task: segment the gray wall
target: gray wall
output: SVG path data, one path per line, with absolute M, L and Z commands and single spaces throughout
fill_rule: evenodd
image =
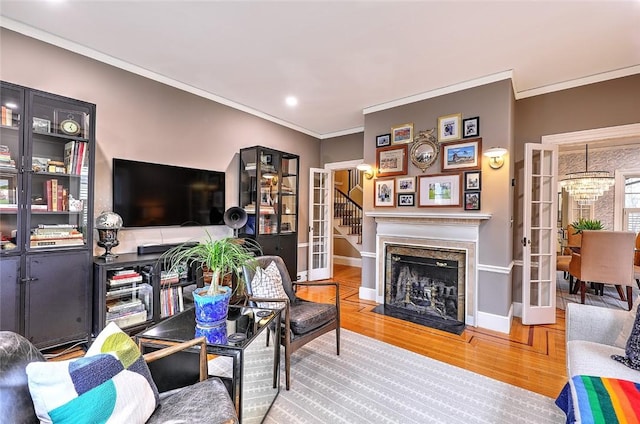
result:
M 514 259 L 522 259 L 522 250 L 519 241 L 522 237 L 522 174 L 525 143 L 541 143 L 541 136 L 623 125 L 640 122 L 640 75 L 630 76 L 518 100 L 515 106 L 515 131 L 514 168 L 517 176 L 514 206 L 515 225 L 514 238 Z M 513 302 L 521 302 L 521 267 L 514 271 Z M 618 161 L 618 168 L 622 166 L 622 161 Z
M 112 208 L 111 163 L 113 157 L 223 171 L 227 171 L 226 202 L 228 207 L 238 204 L 238 152 L 241 147 L 261 145 L 300 155 L 300 217 L 299 228 L 308 228 L 308 168 L 320 166 L 320 143 L 317 139 L 251 115 L 94 60 L 5 29 L 0 29 L 0 76 L 2 80 L 97 104 L 96 123 L 97 150 L 96 154 L 95 213 Z M 172 241 L 193 237 L 185 229 L 164 227 L 161 235 L 152 230 L 129 230 L 131 234 L 124 234 L 125 241 L 115 251 L 133 251 L 137 244 L 159 241 Z M 306 249 L 299 249 L 299 270 L 306 269 Z M 306 242 L 308 234 L 304 231 L 299 234 L 299 242 Z
M 325 139 L 321 143 L 321 161 L 323 165 L 330 163 L 345 161 L 363 159 L 363 148 L 364 144 L 363 139 L 364 134 L 363 132 Z
M 419 131 L 436 127 L 438 117 L 460 112 L 464 118 L 479 116 L 483 150 L 492 147 L 505 147 L 511 151 L 513 147 L 513 120 L 514 98 L 510 80 L 494 83 L 370 114 L 365 116 L 364 159 L 366 163 L 375 164 L 376 160 L 375 135 L 389 133 L 392 126 L 413 122 L 415 135 Z M 505 165 L 499 170 L 492 170 L 488 165 L 488 159 L 482 156 L 482 177 L 481 212 L 492 214 L 491 219 L 482 224 L 478 248 L 479 256 L 478 307 L 480 311 L 507 317 L 511 304 L 511 290 L 510 265 L 512 260 L 511 197 L 511 166 L 507 156 Z M 364 229 L 363 246 L 368 253 L 375 253 L 375 221 L 366 217 Z M 369 256 L 363 259 L 363 287 L 375 288 L 375 260 Z M 373 180 L 366 180 L 364 190 L 364 211 L 373 211 Z M 423 173 L 409 162 L 408 175 L 428 175 L 441 173 L 440 160 Z M 406 212 L 412 211 L 463 212 L 462 208 L 439 208 L 435 209 L 401 207 L 399 211 Z M 388 211 L 393 209 L 383 208 Z

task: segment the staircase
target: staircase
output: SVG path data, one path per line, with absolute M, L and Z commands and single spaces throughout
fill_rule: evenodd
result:
M 363 216 L 362 207 L 356 203 L 347 195 L 337 188 L 334 188 L 334 228 L 349 241 L 352 246 L 360 252 L 362 251 L 362 218 Z

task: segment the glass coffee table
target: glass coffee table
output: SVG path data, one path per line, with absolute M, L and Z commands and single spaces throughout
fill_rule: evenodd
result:
M 281 310 L 239 306 L 230 306 L 227 318 L 227 336 L 228 340 L 226 344 L 207 344 L 208 354 L 217 356 L 209 365 L 209 374 L 221 378 L 225 384 L 235 405 L 241 423 L 261 423 L 279 392 L 280 383 L 279 378 L 280 348 L 279 350 Z M 143 352 L 163 347 L 168 343 L 177 343 L 193 339 L 195 335 L 195 311 L 191 308 L 159 323 L 136 336 L 141 346 Z M 164 363 L 166 367 L 182 368 L 183 363 Z M 272 339 L 267 342 L 268 333 L 265 329 L 270 326 Z M 196 356 L 195 352 L 188 355 Z

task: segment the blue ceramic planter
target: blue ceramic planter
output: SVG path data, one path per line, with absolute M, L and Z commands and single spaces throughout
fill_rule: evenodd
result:
M 231 295 L 231 288 L 225 286 L 219 287 L 225 292 L 211 296 L 205 294 L 209 287 L 205 285 L 205 287 L 197 289 L 193 292 L 195 307 L 195 318 L 197 323 L 205 326 L 214 324 L 222 321 L 226 321 L 228 310 L 229 302 Z

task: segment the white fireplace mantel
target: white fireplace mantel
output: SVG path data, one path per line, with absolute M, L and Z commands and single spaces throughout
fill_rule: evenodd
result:
M 477 252 L 480 225 L 491 218 L 491 214 L 468 212 L 402 212 L 392 211 L 386 212 L 376 211 L 365 212 L 366 216 L 374 218 L 376 222 L 376 260 L 377 264 L 376 275 L 375 300 L 379 303 L 384 303 L 384 257 L 387 244 L 394 244 L 434 248 L 455 249 L 465 252 L 466 258 L 466 316 L 465 323 L 471 325 L 477 325 L 477 268 L 478 261 Z

